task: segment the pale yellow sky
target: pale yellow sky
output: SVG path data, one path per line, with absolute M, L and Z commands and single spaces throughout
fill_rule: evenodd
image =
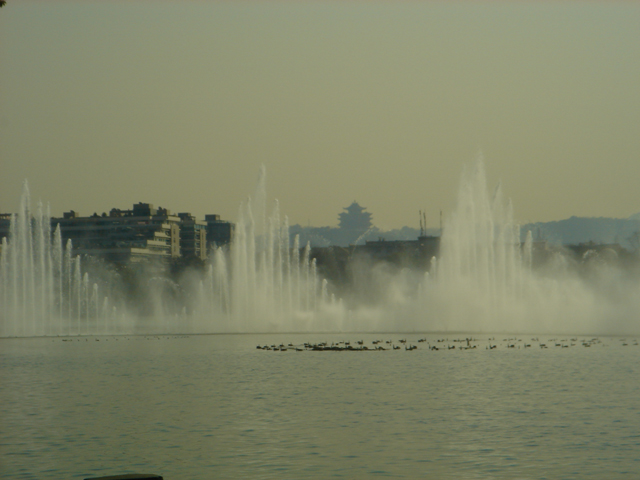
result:
M 217 213 L 233 221 L 240 203 L 252 192 L 261 163 L 267 166 L 269 199 L 277 198 L 292 223 L 336 226 L 338 213 L 355 199 L 368 208 L 378 228 L 418 227 L 418 210 L 426 209 L 430 226 L 437 226 L 438 212 L 453 209 L 461 169 L 483 151 L 491 185 L 501 180 L 506 196 L 512 198 L 518 221 L 549 221 L 574 215 L 624 217 L 640 211 L 640 2 L 405 2 L 121 1 L 79 2 L 10 0 L 0 11 L 0 213 L 17 210 L 22 181 L 28 178 L 34 199 L 50 202 L 55 215 L 72 208 L 85 215 L 144 201 L 193 214 Z

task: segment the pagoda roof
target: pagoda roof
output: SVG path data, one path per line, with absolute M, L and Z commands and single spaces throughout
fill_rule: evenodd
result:
M 354 200 L 351 205 L 347 206 L 349 207 L 344 207 L 343 209 L 350 212 L 361 212 L 367 208 L 361 206 Z

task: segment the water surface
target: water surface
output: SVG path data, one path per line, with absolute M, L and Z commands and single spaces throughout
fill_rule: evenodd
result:
M 239 478 L 380 478 L 485 479 L 630 478 L 640 470 L 640 384 L 637 379 L 640 346 L 611 336 L 590 347 L 556 347 L 544 337 L 549 349 L 542 349 L 527 336 L 511 342 L 515 348 L 506 348 L 505 336 L 496 336 L 496 350 L 487 350 L 487 335 L 477 336 L 477 350 L 428 350 L 427 345 L 462 345 L 451 341 L 466 335 L 228 335 L 7 339 L 0 340 L 0 472 L 2 478 L 39 479 L 81 478 L 139 472 L 161 474 L 167 480 Z M 256 345 L 320 342 L 392 340 L 396 343 L 403 337 L 420 348 L 414 351 L 354 352 L 283 352 L 256 350 Z M 427 337 L 428 342 L 416 343 L 419 337 Z

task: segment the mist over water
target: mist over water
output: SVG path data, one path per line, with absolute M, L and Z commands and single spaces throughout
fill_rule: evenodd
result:
M 520 227 L 514 222 L 512 204 L 504 199 L 499 185 L 490 196 L 487 186 L 483 161 L 480 157 L 474 166 L 463 173 L 459 191 L 457 209 L 445 222 L 441 248 L 441 259 L 435 263 L 420 293 L 425 316 L 431 319 L 428 329 L 477 331 L 524 332 L 625 333 L 638 331 L 640 306 L 639 298 L 640 282 L 626 271 L 600 257 L 594 250 L 585 259 L 581 269 L 573 268 L 568 257 L 557 251 L 551 254 L 545 265 L 533 268 L 534 246 L 531 232 L 526 232 L 525 241 L 521 242 Z
M 606 257 L 591 249 L 578 263 L 563 249 L 548 250 L 547 244 L 534 244 L 531 232 L 522 232 L 515 221 L 511 202 L 504 199 L 500 185 L 492 192 L 488 189 L 483 159 L 480 155 L 473 165 L 465 169 L 461 178 L 456 209 L 444 222 L 439 259 L 432 258 L 430 271 L 422 277 L 411 271 L 390 271 L 383 266 L 359 265 L 358 277 L 366 285 L 359 290 L 359 298 L 376 299 L 375 308 L 355 298 L 350 303 L 352 309 L 344 314 L 345 329 L 363 331 L 409 331 L 619 334 L 640 332 L 640 279 L 636 265 L 621 265 L 612 249 Z M 547 258 L 535 266 L 536 249 L 540 249 Z
M 503 198 L 501 187 L 489 192 L 482 158 L 462 173 L 456 210 L 445 220 L 439 258 L 432 258 L 429 273 L 408 269 L 396 270 L 384 264 L 352 263 L 353 285 L 345 291 L 338 290 L 319 275 L 315 259 L 311 258 L 309 245 L 301 246 L 297 237 L 290 241 L 288 220 L 276 200 L 268 212 L 265 168 L 261 169 L 255 193 L 239 209 L 234 240 L 230 246 L 211 250 L 203 272 L 193 269 L 172 280 L 145 270 L 138 271 L 136 299 L 149 306 L 143 316 L 129 297 L 117 271 L 94 259 L 72 256 L 72 244 L 62 245 L 60 230 L 51 233 L 49 209 L 38 204 L 34 215 L 26 181 L 18 214 L 12 217 L 10 238 L 3 241 L 0 269 L 0 336 L 68 335 L 183 332 L 187 333 L 389 331 L 403 332 L 448 331 L 536 333 L 639 333 L 640 283 L 637 273 L 591 251 L 580 266 L 557 250 L 541 265 L 533 265 L 537 247 L 529 231 L 522 241 L 511 203 Z
M 286 331 L 340 330 L 333 313 L 339 301 L 328 293 L 328 283 L 317 275 L 316 261 L 310 258 L 310 245 L 300 249 L 298 236 L 291 243 L 287 216 L 281 216 L 277 200 L 270 214 L 266 215 L 266 170 L 262 167 L 255 194 L 240 206 L 234 240 L 230 246 L 211 249 L 204 272 L 189 268 L 177 279 L 157 273 L 157 265 L 137 266 L 128 272 L 128 285 L 114 266 L 88 257 L 74 256 L 71 240 L 63 247 L 59 228 L 52 236 L 50 230 L 50 215 L 39 205 L 35 216 L 30 208 L 30 192 L 25 181 L 19 214 L 12 216 L 9 239 L 4 238 L 0 268 L 0 331 L 2 336 L 76 335 L 173 332 L 202 333 Z

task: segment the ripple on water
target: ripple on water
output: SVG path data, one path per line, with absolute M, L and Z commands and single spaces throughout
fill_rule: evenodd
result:
M 179 343 L 163 338 L 163 349 L 133 338 L 128 342 L 47 343 L 47 355 L 35 354 L 39 340 L 31 340 L 27 349 L 21 341 L 2 342 L 0 401 L 2 433 L 0 472 L 3 478 L 76 478 L 139 471 L 157 472 L 169 480 L 188 478 L 364 478 L 382 476 L 398 478 L 629 478 L 637 469 L 640 423 L 637 400 L 640 390 L 634 375 L 640 350 L 621 347 L 553 350 L 442 351 L 382 352 L 366 355 L 283 353 L 276 356 L 254 348 L 256 344 L 303 343 L 307 338 L 236 337 L 230 349 L 223 336 L 182 338 Z M 323 337 L 331 342 L 348 336 Z

